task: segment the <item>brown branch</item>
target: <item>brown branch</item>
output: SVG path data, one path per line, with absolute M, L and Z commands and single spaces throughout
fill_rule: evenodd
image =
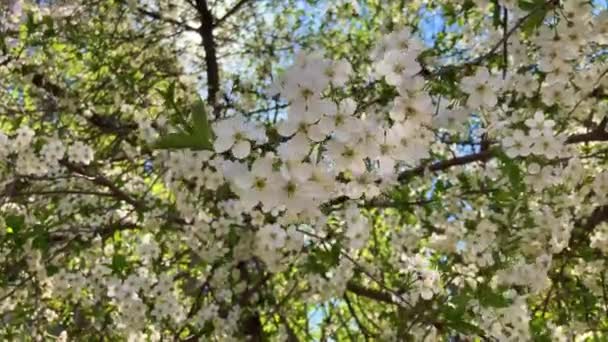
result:
M 604 205 L 596 208 L 588 218 L 587 218 L 582 226 L 583 231 L 588 233 L 592 231 L 595 227 L 604 222 L 608 221 L 608 205 Z
M 216 47 L 213 33 L 214 23 L 214 19 L 206 0 L 196 0 L 196 9 L 199 15 L 201 24 L 198 31 L 202 39 L 202 43 L 205 53 L 206 72 L 208 85 L 208 93 L 207 100 L 209 104 L 213 109 L 215 115 L 219 115 L 219 108 L 217 105 L 217 94 L 219 91 L 219 69 L 216 52 Z
M 478 65 L 484 60 L 495 54 L 503 45 L 507 43 L 509 38 L 537 11 L 542 9 L 542 7 L 539 7 L 533 10 L 532 10 L 522 17 L 515 23 L 513 27 L 504 33 L 502 39 L 494 44 L 492 48 L 486 54 L 482 55 L 470 62 L 465 64 L 472 65 Z M 506 15 L 505 18 L 506 21 Z
M 577 134 L 570 136 L 566 139 L 566 143 L 569 144 L 589 142 L 596 141 L 608 141 L 608 132 L 605 131 L 605 129 L 596 129 L 590 132 L 582 134 Z M 601 126 L 597 127 L 600 128 Z
M 66 160 L 61 160 L 60 164 L 64 166 L 69 170 L 85 176 L 89 178 L 92 182 L 98 185 L 106 187 L 116 198 L 130 204 L 137 209 L 143 209 L 145 203 L 139 201 L 123 191 L 110 180 L 102 175 L 93 173 L 82 166 L 71 162 Z
M 404 171 L 398 176 L 398 180 L 402 182 L 413 176 L 419 176 L 424 174 L 426 170 L 433 171 L 442 171 L 451 168 L 451 167 L 465 165 L 474 162 L 485 162 L 495 157 L 495 151 L 488 149 L 479 152 L 437 162 L 430 165 L 428 167 L 420 166 L 413 169 Z M 606 124 L 608 120 L 603 120 L 596 129 L 588 133 L 574 134 L 568 137 L 565 141 L 566 144 L 571 144 L 598 141 L 608 141 L 608 133 L 606 130 Z
M 47 190 L 33 191 L 21 192 L 10 194 L 11 197 L 25 197 L 30 196 L 51 195 L 89 195 L 103 197 L 114 197 L 114 194 L 106 192 L 101 192 L 81 190 L 59 189 L 61 190 Z
M 150 11 L 144 8 L 138 8 L 138 12 L 150 18 L 163 22 L 168 23 L 175 26 L 183 28 L 184 30 L 198 32 L 198 30 L 194 27 L 190 26 L 187 24 L 174 19 L 165 17 L 163 16 L 159 13 Z
M 538 7 L 530 11 L 516 22 L 512 28 L 507 31 L 506 28 L 506 23 L 504 28 L 505 30 L 501 39 L 492 46 L 490 50 L 486 53 L 477 57 L 472 60 L 457 65 L 453 64 L 442 66 L 434 71 L 430 71 L 423 66 L 422 74 L 433 76 L 441 76 L 451 69 L 472 66 L 480 65 L 483 61 L 492 56 L 502 47 L 505 48 L 509 38 L 533 15 L 538 11 L 543 9 L 543 5 Z M 553 1 L 548 1 L 545 5 L 554 6 Z
M 132 121 L 122 121 L 118 118 L 114 116 L 107 116 L 92 112 L 91 116 L 84 115 L 83 110 L 79 109 L 76 113 L 85 117 L 90 124 L 98 128 L 101 132 L 106 133 L 115 134 L 121 136 L 125 136 L 136 129 L 138 127 L 136 123 Z M 45 90 L 57 98 L 62 98 L 67 95 L 66 91 L 58 85 L 49 80 L 44 74 L 36 73 L 32 77 L 32 83 L 37 87 Z M 26 74 L 26 68 L 22 71 Z
M 576 110 L 588 97 L 593 96 L 597 96 L 601 95 L 601 88 L 598 87 L 598 84 L 601 82 L 602 78 L 608 74 L 608 68 L 607 68 L 600 74 L 596 81 L 595 81 L 593 90 L 587 95 L 578 100 L 573 107 L 566 115 L 566 117 L 570 117 Z M 604 126 L 605 128 L 605 123 Z
M 347 305 L 347 307 L 351 315 L 354 319 L 365 338 L 366 341 L 368 341 L 372 334 L 371 333 L 367 327 L 363 324 L 356 312 L 347 294 L 348 293 L 344 293 L 343 297 Z
M 279 318 L 281 322 L 284 326 L 287 332 L 287 342 L 299 342 L 299 340 L 297 336 L 291 327 L 288 321 L 283 315 L 279 315 Z
M 249 2 L 251 0 L 241 0 L 233 7 L 229 10 L 220 18 L 215 22 L 214 27 L 218 27 L 219 26 L 227 19 L 238 11 L 239 11 L 241 7 Z
M 503 61 L 503 65 L 502 76 L 503 80 L 506 78 L 508 66 L 508 36 L 506 39 L 505 36 L 507 35 L 508 21 L 508 11 L 506 7 L 504 7 L 503 10 Z
M 482 161 L 487 161 L 493 157 L 492 150 L 487 150 L 476 153 L 454 158 L 437 162 L 427 167 L 425 166 L 420 166 L 413 169 L 402 172 L 398 177 L 398 181 L 402 182 L 413 176 L 418 176 L 424 174 L 425 170 L 434 171 L 440 171 L 448 169 L 455 166 L 465 165 L 473 162 Z
M 359 296 L 374 300 L 391 304 L 396 304 L 391 294 L 386 292 L 365 287 L 357 284 L 351 281 L 347 283 L 347 290 Z
M 9 64 L 13 59 L 13 58 L 9 56 L 10 57 L 8 57 L 2 61 L 0 62 L 0 66 L 5 66 Z

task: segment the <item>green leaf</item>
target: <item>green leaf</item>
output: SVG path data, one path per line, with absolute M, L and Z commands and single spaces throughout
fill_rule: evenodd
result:
M 332 245 L 331 250 L 325 251 L 321 254 L 320 255 L 323 262 L 331 266 L 337 265 L 339 263 L 340 255 L 340 246 L 339 244 L 336 244 Z
M 461 333 L 472 334 L 482 335 L 484 334 L 484 330 L 470 323 L 460 319 L 461 320 L 447 321 L 446 324 L 447 326 Z
M 181 149 L 204 150 L 208 150 L 212 148 L 211 143 L 203 137 L 196 134 L 188 134 L 181 132 L 183 133 L 171 133 L 165 136 L 160 138 L 155 144 L 155 148 L 160 149 Z
M 532 1 L 526 1 L 520 0 L 518 3 L 519 7 L 523 10 L 528 12 L 534 10 L 536 7 L 535 3 Z
M 497 157 L 502 163 L 501 168 L 508 178 L 510 182 L 512 189 L 513 194 L 517 195 L 523 192 L 525 189 L 524 179 L 523 174 L 518 164 L 511 159 L 505 154 L 502 151 L 497 153 Z
M 315 273 L 319 274 L 323 274 L 333 267 L 339 263 L 340 257 L 340 245 L 334 244 L 329 250 L 323 249 L 318 249 L 314 251 L 314 254 L 310 254 L 303 266 L 305 270 Z
M 466 13 L 465 14 L 471 9 L 477 6 L 474 1 L 468 0 L 467 1 L 466 0 L 462 6 L 462 10 Z
M 163 95 L 166 102 L 172 104 L 173 104 L 176 102 L 174 101 L 175 97 L 175 82 L 171 82 L 167 88 L 167 90 L 161 94 Z
M 8 215 L 5 219 L 6 227 L 7 225 L 7 230 L 9 230 L 9 228 L 12 233 L 17 233 L 22 230 L 23 226 L 24 226 L 25 220 L 24 216 L 20 215 Z
M 533 11 L 526 21 L 522 24 L 522 31 L 528 35 L 532 34 L 543 22 L 547 13 L 547 8 L 537 8 L 533 10 Z
M 177 124 L 181 125 L 183 129 L 190 132 L 190 128 L 188 124 L 185 119 L 184 115 L 181 110 L 177 104 L 175 97 L 176 84 L 175 80 L 168 85 L 166 90 L 159 90 L 159 92 L 163 97 L 166 106 L 174 110 L 176 114 L 175 117 Z
M 26 31 L 28 35 L 28 37 L 36 30 L 37 26 L 37 24 L 33 12 L 28 12 L 27 14 L 27 18 L 25 26 L 26 27 Z
M 116 230 L 113 235 L 114 244 L 119 245 L 122 243 L 122 235 L 120 231 L 121 230 Z
M 498 27 L 501 26 L 502 22 L 501 17 L 501 6 L 499 5 L 497 0 L 494 0 L 492 1 L 493 5 L 493 25 L 494 27 Z
M 44 266 L 46 267 L 47 275 L 50 276 L 51 276 L 59 272 L 60 270 L 61 269 L 57 266 L 48 264 L 48 265 Z
M 112 262 L 111 267 L 114 272 L 121 274 L 126 267 L 127 267 L 128 263 L 125 255 L 119 254 L 115 254 L 112 258 Z
M 487 286 L 481 286 L 478 290 L 477 296 L 481 304 L 485 306 L 498 307 L 504 307 L 508 306 L 510 301 L 504 297 L 499 293 Z
M 40 231 L 34 238 L 32 242 L 32 246 L 40 250 L 47 250 L 49 246 L 50 238 L 50 236 L 48 232 L 44 231 Z
M 512 199 L 511 194 L 508 192 L 501 189 L 494 192 L 494 198 L 497 202 L 502 204 L 510 202 Z
M 204 104 L 202 100 L 198 99 L 192 107 L 193 134 L 201 135 L 201 138 L 207 141 L 210 141 L 212 136 L 212 132 L 209 124 L 206 110 Z
M 443 307 L 443 312 L 445 316 L 448 321 L 458 321 L 462 319 L 466 313 L 468 303 L 472 298 L 469 292 L 467 291 L 456 295 L 450 300 L 450 304 Z
M 207 117 L 205 106 L 202 100 L 198 99 L 193 105 L 191 114 L 192 120 L 192 126 L 185 122 L 184 125 L 188 130 L 184 132 L 171 133 L 159 139 L 155 144 L 155 149 L 181 149 L 204 150 L 212 150 L 212 142 L 211 144 L 212 132 Z M 174 90 L 174 86 L 173 83 L 165 93 L 166 97 L 166 100 L 170 102 L 171 94 Z
M 42 23 L 46 28 L 44 31 L 44 35 L 47 37 L 53 37 L 54 33 L 55 34 L 53 18 L 49 15 L 45 15 L 42 19 Z

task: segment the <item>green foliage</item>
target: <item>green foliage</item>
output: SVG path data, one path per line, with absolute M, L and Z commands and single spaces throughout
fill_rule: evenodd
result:
M 212 132 L 208 122 L 207 115 L 204 103 L 199 98 L 192 107 L 191 116 L 191 124 L 183 120 L 183 130 L 176 133 L 170 133 L 160 138 L 155 144 L 155 148 L 160 149 L 180 149 L 203 150 L 212 150 L 212 145 L 211 140 L 212 136 Z M 167 96 L 168 104 L 175 106 L 174 97 L 174 85 L 169 88 Z M 180 116 L 179 111 L 177 116 Z
M 503 173 L 507 176 L 512 189 L 511 194 L 514 198 L 524 195 L 525 185 L 522 172 L 520 168 L 520 164 L 516 162 L 501 151 L 496 151 L 497 158 L 498 158 L 502 164 Z
M 532 34 L 543 22 L 549 10 L 549 5 L 547 1 L 541 0 L 528 1 L 520 0 L 518 3 L 520 8 L 528 12 L 528 17 L 525 22 L 522 26 L 522 31 L 528 35 Z

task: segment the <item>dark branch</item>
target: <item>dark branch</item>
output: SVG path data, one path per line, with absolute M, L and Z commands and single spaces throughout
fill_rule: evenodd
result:
M 608 220 L 608 206 L 604 205 L 599 207 L 594 210 L 590 216 L 585 222 L 583 226 L 583 231 L 588 232 L 592 231 L 595 227 L 604 222 Z
M 568 144 L 588 142 L 595 141 L 607 141 L 608 139 L 608 132 L 604 131 L 595 130 L 588 133 L 574 135 L 569 137 L 566 141 Z
M 487 150 L 476 153 L 454 158 L 437 162 L 427 167 L 423 166 L 420 166 L 413 169 L 402 172 L 398 177 L 399 182 L 404 181 L 410 177 L 424 174 L 425 170 L 434 171 L 440 171 L 445 170 L 454 166 L 466 165 L 473 162 L 482 161 L 486 161 L 492 158 L 492 150 Z
M 435 76 L 440 76 L 446 73 L 446 72 L 455 68 L 459 68 L 469 66 L 476 66 L 482 64 L 487 59 L 495 55 L 498 50 L 502 47 L 504 48 L 508 42 L 508 39 L 533 15 L 544 8 L 542 5 L 530 11 L 522 17 L 507 31 L 505 26 L 505 31 L 501 39 L 493 45 L 488 52 L 462 64 L 456 65 L 446 65 L 432 72 L 424 68 L 421 73 L 423 74 Z M 547 4 L 552 7 L 554 2 L 549 1 Z
M 378 290 L 368 288 L 357 284 L 353 282 L 349 282 L 347 285 L 347 290 L 359 296 L 391 304 L 396 304 L 391 294 Z
M 164 17 L 159 13 L 150 11 L 146 9 L 142 8 L 138 8 L 138 11 L 142 14 L 150 18 L 163 22 L 168 23 L 175 26 L 183 28 L 184 30 L 198 32 L 198 30 L 194 27 L 190 26 L 187 24 L 171 18 Z
M 219 68 L 217 60 L 216 47 L 213 33 L 214 23 L 214 19 L 206 0 L 196 0 L 196 8 L 200 18 L 201 24 L 198 31 L 202 39 L 202 42 L 205 53 L 206 72 L 208 85 L 208 96 L 207 100 L 209 104 L 213 109 L 215 115 L 219 115 L 219 108 L 217 105 L 217 94 L 219 91 Z
M 402 172 L 397 179 L 401 182 L 404 181 L 413 176 L 419 176 L 424 174 L 425 170 L 434 171 L 442 171 L 451 168 L 451 167 L 465 165 L 474 162 L 485 162 L 495 157 L 493 150 L 488 149 L 479 152 L 434 163 L 427 167 L 421 166 Z M 598 141 L 608 141 L 608 133 L 605 129 L 606 125 L 606 121 L 603 120 L 596 129 L 588 133 L 576 134 L 569 136 L 565 141 L 566 144 L 571 144 Z
M 508 66 L 508 54 L 507 50 L 508 46 L 508 39 L 507 35 L 508 23 L 508 12 L 507 7 L 503 8 L 503 69 L 502 76 L 503 80 L 506 78 Z
M 106 187 L 116 198 L 130 204 L 134 207 L 139 210 L 143 208 L 144 204 L 125 192 L 120 189 L 114 182 L 100 174 L 96 174 L 88 170 L 84 167 L 66 160 L 63 160 L 59 162 L 69 170 L 85 176 L 91 179 L 92 182 L 98 185 Z
M 241 9 L 241 7 L 251 1 L 249 0 L 241 0 L 225 14 L 220 18 L 217 21 L 214 25 L 216 27 L 221 25 L 224 21 L 237 12 Z

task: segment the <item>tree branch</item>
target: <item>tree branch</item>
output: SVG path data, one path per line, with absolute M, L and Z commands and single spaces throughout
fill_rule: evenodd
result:
M 485 60 L 493 55 L 502 47 L 506 47 L 509 38 L 533 15 L 538 11 L 544 8 L 540 6 L 530 11 L 522 17 L 507 31 L 505 25 L 502 38 L 492 46 L 490 50 L 486 53 L 477 57 L 472 60 L 456 65 L 451 64 L 443 66 L 433 72 L 423 68 L 422 73 L 427 75 L 436 76 L 440 76 L 450 69 L 463 67 L 480 65 Z M 548 1 L 547 4 L 553 7 L 553 1 Z
M 413 169 L 404 171 L 398 176 L 398 180 L 402 182 L 413 176 L 419 176 L 424 174 L 425 170 L 434 171 L 442 171 L 451 168 L 451 167 L 465 165 L 474 162 L 485 162 L 495 157 L 495 151 L 488 149 L 475 153 L 450 159 L 437 162 L 430 165 L 428 167 L 420 166 Z M 588 133 L 576 134 L 571 135 L 565 140 L 565 144 L 571 144 L 598 141 L 608 141 L 608 133 L 605 129 L 606 123 L 603 119 L 596 129 Z
M 359 296 L 391 304 L 396 304 L 391 294 L 382 291 L 369 288 L 359 285 L 351 281 L 347 283 L 347 290 Z
M 60 164 L 64 166 L 69 170 L 91 178 L 92 182 L 98 185 L 106 187 L 116 198 L 130 204 L 134 207 L 139 210 L 144 207 L 144 202 L 139 201 L 123 191 L 110 180 L 102 175 L 92 173 L 81 166 L 66 160 L 61 160 Z
M 608 141 L 608 132 L 606 132 L 604 128 L 603 129 L 601 125 L 597 127 L 599 128 L 590 132 L 581 134 L 577 134 L 570 136 L 566 139 L 566 144 L 582 143 L 586 142 L 599 141 Z
M 138 12 L 150 18 L 157 20 L 177 26 L 183 28 L 184 30 L 198 32 L 198 30 L 194 27 L 190 26 L 187 24 L 171 18 L 164 17 L 159 13 L 150 11 L 144 8 L 138 8 Z
M 219 26 L 227 19 L 238 11 L 243 5 L 247 4 L 250 0 L 240 0 L 236 5 L 229 10 L 220 18 L 217 21 L 214 25 L 214 27 L 218 27 Z
M 604 222 L 608 220 L 608 205 L 604 205 L 596 208 L 592 213 L 585 221 L 582 227 L 584 232 L 591 232 L 595 227 Z
M 366 341 L 368 341 L 372 334 L 371 333 L 368 328 L 364 325 L 358 316 L 347 294 L 345 292 L 343 297 L 347 305 L 347 307 L 352 317 L 354 318 L 357 325 L 364 336 Z
M 209 104 L 213 109 L 215 115 L 219 115 L 219 106 L 217 106 L 217 94 L 219 91 L 219 68 L 217 60 L 216 47 L 213 33 L 214 23 L 214 19 L 206 0 L 196 0 L 196 8 L 200 18 L 201 24 L 198 31 L 202 39 L 202 43 L 205 53 L 206 72 L 208 85 L 208 93 L 207 100 Z
M 454 166 L 458 166 L 468 164 L 473 162 L 482 161 L 487 161 L 493 157 L 492 150 L 487 150 L 476 153 L 454 158 L 437 162 L 427 167 L 425 166 L 420 166 L 413 169 L 402 172 L 398 177 L 398 181 L 402 182 L 413 176 L 417 176 L 424 174 L 425 170 L 436 171 L 440 171 L 448 169 Z

